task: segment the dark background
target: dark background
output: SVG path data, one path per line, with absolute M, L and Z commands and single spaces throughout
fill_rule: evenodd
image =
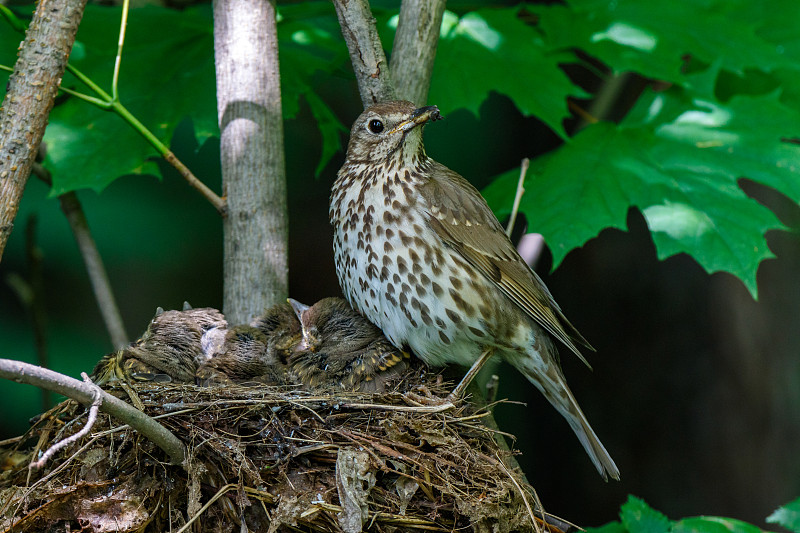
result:
M 500 396 L 528 405 L 505 404 L 496 409 L 501 428 L 517 435 L 520 462 L 548 511 L 585 526 L 613 521 L 628 492 L 637 495 L 672 518 L 702 514 L 732 516 L 762 525 L 767 514 L 800 494 L 800 416 L 798 297 L 800 293 L 800 244 L 795 230 L 769 233 L 768 241 L 777 258 L 763 263 L 758 272 L 759 301 L 755 303 L 741 282 L 727 274 L 708 275 L 687 255 L 658 261 L 643 217 L 633 209 L 628 216 L 629 232 L 607 230 L 570 255 L 552 275 L 550 253 L 545 252 L 537 268 L 566 314 L 598 350 L 590 356 L 593 373 L 563 349 L 565 374 L 585 413 L 622 471 L 622 482 L 604 483 L 561 417 L 522 376 L 501 365 Z M 134 338 L 144 331 L 157 306 L 179 309 L 185 299 L 195 306 L 221 307 L 222 233 L 217 213 L 167 168 L 163 181 L 147 175 L 120 178 L 100 195 L 85 190 L 79 193 L 120 304 L 129 335 Z M 0 272 L 0 356 L 36 362 L 30 318 L 6 280 L 10 274 L 26 276 L 25 229 L 31 216 L 37 217 L 36 241 L 43 254 L 47 344 L 52 369 L 77 377 L 111 349 L 68 225 L 43 183 L 31 178 Z M 298 118 L 286 122 L 287 172 L 289 183 L 291 297 L 307 303 L 340 293 L 334 271 L 327 208 L 328 192 L 344 154 L 338 154 L 318 179 L 313 178 L 321 139 L 307 107 Z M 522 118 L 508 99 L 493 94 L 476 117 L 467 112 L 456 112 L 426 129 L 427 153 L 483 188 L 496 175 L 556 146 L 557 139 L 535 119 Z M 32 387 L 0 382 L 0 440 L 24 432 L 28 418 L 41 411 L 40 393 Z M 172 149 L 216 191 L 220 185 L 217 141 L 196 147 L 190 121 L 180 125 Z M 358 115 L 361 105 L 348 81 L 330 83 L 324 96 L 347 125 Z M 797 206 L 771 191 L 744 182 L 745 190 L 775 209 L 791 228 L 800 220 Z

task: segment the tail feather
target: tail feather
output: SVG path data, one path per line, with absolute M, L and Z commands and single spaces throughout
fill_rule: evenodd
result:
M 508 358 L 509 362 L 514 366 L 541 391 L 551 404 L 557 409 L 570 425 L 601 476 L 607 481 L 609 476 L 616 480 L 620 480 L 620 471 L 591 427 L 573 395 L 568 387 L 557 363 L 552 360 L 544 364 L 538 357 L 534 359 L 529 356 Z M 539 368 L 534 367 L 537 363 L 542 364 Z
M 564 411 L 560 407 L 556 406 L 559 411 L 565 418 L 577 436 L 596 468 L 603 478 L 607 481 L 609 476 L 618 481 L 620 477 L 619 469 L 589 424 L 587 420 L 570 391 L 566 389 L 571 402 L 569 411 Z

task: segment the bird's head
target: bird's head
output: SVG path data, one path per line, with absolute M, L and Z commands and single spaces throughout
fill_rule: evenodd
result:
M 422 140 L 422 126 L 428 122 L 442 119 L 437 106 L 416 107 L 413 103 L 406 101 L 390 101 L 371 106 L 362 113 L 353 125 L 347 152 L 347 160 L 351 163 L 373 163 L 379 161 L 389 163 L 395 162 L 396 167 L 413 168 L 426 157 Z
M 295 348 L 295 351 L 306 351 L 316 352 L 322 342 L 321 336 L 315 320 L 318 308 L 317 306 L 309 306 L 290 298 L 289 297 L 288 301 L 295 312 L 301 325 L 302 338 Z

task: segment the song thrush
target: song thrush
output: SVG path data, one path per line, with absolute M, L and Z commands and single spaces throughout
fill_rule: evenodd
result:
M 277 385 L 285 384 L 287 379 L 285 363 L 301 340 L 301 327 L 293 309 L 287 302 L 270 307 L 266 312 L 253 320 L 250 325 L 241 325 L 230 328 L 215 328 L 208 331 L 202 338 L 202 346 L 208 360 L 198 368 L 197 379 L 200 384 L 235 382 L 259 382 Z
M 196 373 L 197 383 L 207 385 L 215 383 L 224 384 L 231 382 L 240 383 L 254 382 L 275 385 L 282 385 L 286 383 L 286 366 L 280 362 L 274 349 L 275 343 L 261 331 L 253 326 L 240 325 L 229 329 L 213 329 L 204 338 L 204 346 L 212 346 L 208 341 L 212 339 L 214 348 L 206 352 L 210 359 L 199 366 Z
M 98 363 L 93 371 L 92 376 L 94 382 L 101 385 L 115 379 L 168 382 L 194 382 L 196 369 L 206 358 L 201 345 L 202 336 L 210 329 L 227 325 L 223 315 L 218 310 L 211 308 L 203 308 L 193 309 L 186 303 L 182 311 L 165 311 L 159 307 L 142 337 L 125 348 L 104 356 Z
M 289 301 L 297 314 L 302 328 L 302 340 L 288 360 L 290 371 L 304 386 L 317 387 L 332 387 L 346 390 L 383 391 L 391 380 L 400 376 L 407 367 L 408 356 L 390 343 L 379 329 L 351 308 L 346 301 L 340 298 L 324 298 L 311 307 L 291 299 Z
M 362 112 L 352 127 L 346 159 L 333 186 L 329 214 L 334 230 L 334 250 L 339 282 L 350 304 L 383 330 L 395 347 L 408 347 L 429 365 L 459 364 L 472 367 L 453 394 L 460 394 L 481 365 L 490 357 L 497 354 L 526 376 L 567 420 L 601 475 L 619 479 L 618 469 L 589 424 L 568 387 L 560 367 L 555 340 L 559 340 L 585 362 L 576 344 L 592 348 L 564 315 L 541 280 L 520 257 L 480 193 L 460 175 L 428 157 L 422 143 L 422 125 L 441 118 L 436 106 L 416 108 L 411 102 L 395 101 L 375 105 Z

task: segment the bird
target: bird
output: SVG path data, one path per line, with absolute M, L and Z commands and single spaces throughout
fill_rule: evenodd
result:
M 560 365 L 556 341 L 561 342 L 586 363 L 577 345 L 593 348 L 568 320 L 539 276 L 524 262 L 480 193 L 464 177 L 427 156 L 421 135 L 424 125 L 442 118 L 437 106 L 418 107 L 407 101 L 387 101 L 368 107 L 352 125 L 345 160 L 331 189 L 329 216 L 334 232 L 334 254 L 337 276 L 343 292 L 351 306 L 380 328 L 393 345 L 410 350 L 431 367 L 454 363 L 471 368 L 449 397 L 457 399 L 486 360 L 496 356 L 508 362 L 533 383 L 568 422 L 602 477 L 619 479 L 618 468 L 588 422 L 568 386 Z
M 202 337 L 202 346 L 207 359 L 197 370 L 197 382 L 204 385 L 254 382 L 275 385 L 283 385 L 288 383 L 286 362 L 302 339 L 300 323 L 288 301 L 271 306 L 262 314 L 253 319 L 249 325 L 238 325 L 231 328 L 226 327 L 212 328 Z
M 286 383 L 286 367 L 278 358 L 275 348 L 276 337 L 268 337 L 258 328 L 248 325 L 239 325 L 231 328 L 213 328 L 203 338 L 203 343 L 208 359 L 198 367 L 196 374 L 196 383 L 203 385 L 237 383 L 264 383 L 274 385 L 282 385 Z
M 288 359 L 289 372 L 304 386 L 314 388 L 332 388 L 353 391 L 383 392 L 391 381 L 400 377 L 407 368 L 410 356 L 392 345 L 378 328 L 358 313 L 343 298 L 327 297 L 310 306 L 288 299 L 301 324 L 302 339 Z
M 105 355 L 97 364 L 92 373 L 92 380 L 100 386 L 113 380 L 194 383 L 196 368 L 206 359 L 201 343 L 203 335 L 210 329 L 227 325 L 224 316 L 218 310 L 211 308 L 193 308 L 185 303 L 182 311 L 175 310 L 165 311 L 159 307 L 143 335 L 127 347 Z

